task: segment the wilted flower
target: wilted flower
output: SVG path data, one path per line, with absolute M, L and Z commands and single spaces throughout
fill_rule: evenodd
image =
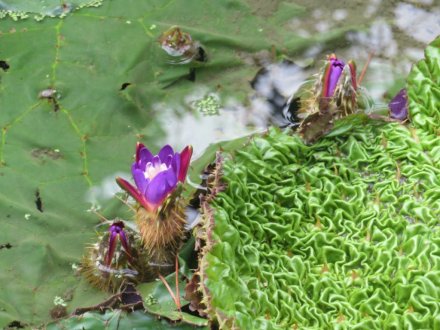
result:
M 184 183 L 192 154 L 192 147 L 188 146 L 183 149 L 181 153 L 175 152 L 171 146 L 167 145 L 162 148 L 157 155 L 154 155 L 142 144 L 138 142 L 136 150 L 136 159 L 132 166 L 132 173 L 136 186 L 136 188 L 125 180 L 119 177 L 116 180 L 120 187 L 126 191 L 144 208 L 150 212 L 155 212 L 169 195 L 175 190 L 179 182 Z
M 405 121 L 408 117 L 408 106 L 407 102 L 408 102 L 406 89 L 401 89 L 390 102 L 388 105 L 390 112 L 389 114 L 392 119 L 396 119 L 401 121 Z

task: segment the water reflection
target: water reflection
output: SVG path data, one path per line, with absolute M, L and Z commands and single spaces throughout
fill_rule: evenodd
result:
M 431 8 L 430 10 L 419 8 L 414 4 L 403 3 L 398 3 L 395 9 L 395 22 L 396 26 L 408 35 L 421 42 L 428 43 L 433 40 L 436 36 L 440 34 L 440 8 L 438 7 Z
M 440 33 L 440 2 L 431 0 L 394 2 L 378 0 L 359 2 L 335 1 L 327 2 L 324 9 L 321 1 L 295 0 L 296 4 L 304 7 L 304 14 L 292 16 L 282 28 L 292 32 L 292 36 L 300 36 L 308 40 L 327 40 L 323 42 L 315 42 L 293 54 L 287 50 L 278 50 L 278 59 L 273 53 L 261 59 L 260 52 L 252 54 L 239 54 L 245 64 L 255 69 L 258 79 L 252 80 L 253 76 L 248 77 L 249 85 L 241 87 L 249 93 L 246 101 L 235 99 L 194 83 L 194 90 L 186 98 L 184 104 L 163 102 L 153 105 L 159 113 L 163 113 L 162 122 L 167 134 L 164 141 L 179 147 L 188 144 L 194 145 L 196 155 L 200 155 L 209 144 L 224 140 L 230 140 L 248 134 L 266 129 L 270 124 L 283 125 L 283 117 L 277 110 L 307 79 L 319 71 L 327 55 L 334 52 L 340 58 L 346 61 L 350 59 L 355 60 L 359 71 L 367 60 L 369 53 L 374 52 L 374 56 L 362 84 L 367 90 L 377 106 L 381 107 L 388 102 L 397 91 L 404 86 L 406 77 L 414 63 L 423 57 L 423 48 Z M 193 106 L 208 98 L 219 103 L 214 112 Z M 269 12 L 259 13 L 263 17 L 275 16 L 279 5 L 273 5 Z M 321 38 L 334 32 L 334 39 Z
M 152 106 L 157 112 L 165 115 L 159 117 L 162 127 L 166 131 L 164 142 L 168 143 L 178 149 L 184 145 L 191 144 L 194 149 L 194 154 L 197 158 L 211 143 L 213 143 L 225 140 L 230 140 L 259 131 L 258 127 L 249 124 L 249 115 L 247 109 L 239 102 L 233 99 L 222 100 L 220 108 L 218 110 L 218 115 L 206 115 L 200 112 L 193 111 L 193 106 L 196 101 L 202 99 L 207 95 L 212 95 L 217 99 L 221 98 L 214 92 L 209 92 L 203 93 L 204 89 L 197 89 L 194 93 L 188 96 L 184 105 L 180 105 L 175 103 L 158 103 Z

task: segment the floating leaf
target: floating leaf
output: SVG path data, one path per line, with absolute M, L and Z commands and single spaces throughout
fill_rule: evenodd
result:
M 216 196 L 210 206 L 214 212 L 204 212 L 205 230 L 213 230 L 208 243 L 214 244 L 201 260 L 201 283 L 210 316 L 218 320 L 221 328 L 262 329 L 369 328 L 374 329 L 397 328 L 435 328 L 440 326 L 439 280 L 440 276 L 440 259 L 438 255 L 440 207 L 440 173 L 439 166 L 440 154 L 438 96 L 438 76 L 440 45 L 439 38 L 426 49 L 426 59 L 417 64 L 409 76 L 408 95 L 413 126 L 369 120 L 362 116 L 346 117 L 342 123 L 335 122 L 336 130 L 309 147 L 298 137 L 273 129 L 265 136 L 257 136 L 245 147 L 235 152 L 224 163 L 224 177 L 228 189 Z

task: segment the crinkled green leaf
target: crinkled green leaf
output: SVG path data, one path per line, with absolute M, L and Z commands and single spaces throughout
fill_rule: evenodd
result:
M 412 69 L 407 81 L 409 100 L 409 109 L 412 123 L 417 127 L 422 129 L 431 134 L 439 136 L 440 110 L 439 112 L 440 96 L 440 38 L 438 38 L 425 49 L 425 59 L 417 63 Z
M 439 44 L 438 39 L 426 49 L 426 59 L 413 68 L 408 84 L 412 121 L 409 126 L 351 117 L 336 125 L 336 131 L 308 147 L 295 135 L 272 129 L 266 137 L 256 137 L 246 146 L 224 161 L 224 173 L 227 189 L 218 195 L 212 204 L 214 215 L 213 248 L 203 257 L 203 284 L 207 289 L 210 315 L 218 319 L 224 328 L 257 329 L 405 329 L 434 329 L 440 327 L 440 259 L 439 255 L 440 233 L 440 174 L 439 159 L 440 155 L 438 93 Z

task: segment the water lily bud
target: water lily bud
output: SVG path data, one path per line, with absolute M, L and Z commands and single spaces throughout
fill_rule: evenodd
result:
M 122 221 L 114 221 L 104 234 L 100 235 L 97 242 L 89 246 L 80 266 L 79 271 L 93 286 L 106 291 L 116 291 L 120 287 L 122 283 L 137 283 L 151 280 L 155 278 L 157 273 L 157 267 L 151 267 L 147 251 L 144 248 L 139 233 L 131 228 L 127 228 Z M 160 271 L 167 270 L 162 267 Z
M 332 54 L 328 56 L 327 62 L 324 73 L 322 82 L 323 86 L 322 91 L 322 97 L 333 97 L 335 90 L 344 68 L 345 64 L 343 61 L 338 60 L 335 54 Z
M 131 262 L 132 258 L 130 253 L 130 249 L 128 244 L 127 237 L 124 231 L 124 223 L 121 221 L 117 221 L 112 224 L 109 229 L 109 238 L 108 249 L 105 260 L 105 263 L 108 267 L 111 264 L 117 243 L 118 239 L 119 239 L 123 249 L 129 260 Z

